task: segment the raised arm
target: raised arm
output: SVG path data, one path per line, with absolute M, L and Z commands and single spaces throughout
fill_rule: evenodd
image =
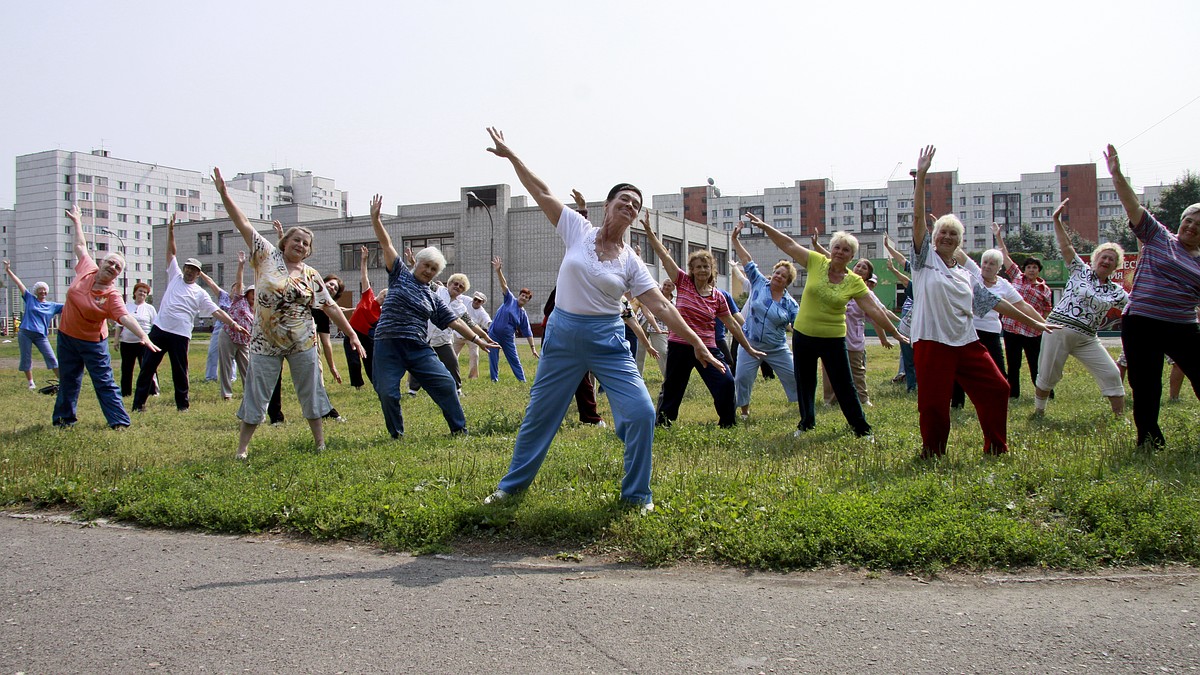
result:
M 503 133 L 494 127 L 486 128 L 494 145 L 486 150 L 499 157 L 510 160 L 519 180 L 550 221 L 552 225 L 556 227 L 564 207 L 563 203 L 554 196 L 546 183 L 539 178 L 531 171 L 525 165 L 506 144 Z
M 895 261 L 898 265 L 903 266 L 908 263 L 908 262 L 905 256 L 895 248 L 889 236 L 885 234 L 884 239 L 884 246 L 890 257 L 890 259 Z
M 1114 188 L 1128 215 L 1130 227 L 1133 227 L 1140 223 L 1145 212 L 1144 208 L 1139 202 L 1136 194 L 1121 171 L 1120 164 L 1116 148 L 1110 143 L 1104 155 L 1108 170 L 1113 180 Z
M 818 235 L 815 232 L 811 237 L 812 250 L 822 254 L 827 257 L 829 256 L 829 251 L 819 243 Z
M 1075 260 L 1077 254 L 1070 240 L 1069 230 L 1062 220 L 1061 215 L 1066 209 L 1069 198 L 1063 200 L 1053 213 L 1053 218 L 1058 245 L 1064 261 L 1069 265 Z
M 254 239 L 257 233 L 241 209 L 232 201 L 227 192 L 227 188 L 219 169 L 214 166 L 213 177 L 214 185 L 223 203 L 226 212 L 235 226 L 241 234 L 248 247 L 253 251 Z
M 586 218 L 588 214 L 587 204 L 585 199 L 581 192 L 576 189 L 572 189 L 571 195 L 576 205 L 576 211 Z
M 915 177 L 914 194 L 913 247 L 914 251 L 921 248 L 927 233 L 925 195 L 925 180 L 932 163 L 936 150 L 935 146 L 929 145 L 921 150 Z
M 19 292 L 23 295 L 28 291 L 19 277 L 12 271 L 9 260 L 5 259 L 3 263 L 7 274 L 12 280 Z
M 810 250 L 804 247 L 787 235 L 777 230 L 752 213 L 747 212 L 747 216 L 752 224 L 766 233 L 774 245 L 787 255 L 794 259 L 802 267 L 806 267 Z
M 244 284 L 243 280 L 246 257 L 245 251 L 239 251 L 237 257 L 238 263 L 235 281 L 231 288 L 231 294 L 235 296 L 240 296 L 243 294 Z
M 740 234 L 744 227 L 744 222 L 739 221 L 735 226 L 731 234 L 731 238 L 738 261 L 743 265 L 753 261 L 751 256 L 740 241 Z
M 219 298 L 223 290 L 209 275 L 201 271 L 199 276 L 212 291 Z
M 502 296 L 509 294 L 509 287 L 502 270 L 502 259 L 498 256 L 494 256 L 492 260 L 492 265 L 497 276 L 502 292 Z
M 66 215 L 74 223 L 73 232 L 73 247 L 77 260 L 81 260 L 89 256 L 87 246 L 86 240 L 83 234 L 81 219 L 81 212 L 77 204 L 73 204 L 72 208 L 66 211 Z
M 886 262 L 888 270 L 901 282 L 906 285 L 911 281 L 910 277 L 906 275 L 895 266 L 891 258 L 889 258 Z
M 174 228 L 176 220 L 175 213 L 171 213 L 167 227 L 166 258 L 169 266 L 170 261 L 176 257 L 177 251 L 174 233 Z
M 360 247 L 360 295 L 371 289 L 371 285 L 368 272 L 369 250 L 365 245 Z
M 372 199 L 370 204 L 372 224 L 376 237 L 380 245 L 385 267 L 388 271 L 392 270 L 395 262 L 399 256 L 382 222 L 381 212 L 382 206 L 382 195 L 376 194 Z
M 1010 257 L 1009 252 L 1004 242 L 1002 232 L 1003 228 L 997 223 L 993 222 L 991 228 L 996 244 L 996 248 L 1002 253 L 1004 268 L 1008 269 L 1012 267 L 1018 267 L 1013 259 Z
M 654 232 L 651 226 L 648 212 L 642 215 L 641 223 L 646 234 L 649 242 L 662 263 L 664 269 L 667 273 L 669 279 L 674 282 L 677 279 L 680 269 L 676 262 L 670 255 L 665 247 Z

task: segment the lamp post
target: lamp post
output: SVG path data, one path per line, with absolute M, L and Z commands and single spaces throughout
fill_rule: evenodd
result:
M 488 218 L 490 226 L 489 235 L 489 257 L 486 265 L 490 265 L 495 256 L 494 251 L 494 219 L 490 212 L 490 207 L 472 191 L 468 191 L 465 195 L 469 198 L 473 198 L 478 204 L 484 208 Z M 494 274 L 489 273 L 489 297 L 495 303 L 494 284 Z
M 94 232 L 108 236 L 117 238 L 120 244 L 120 253 L 125 256 L 127 250 L 123 238 L 108 228 L 94 228 Z M 122 294 L 123 300 L 128 301 L 127 288 L 127 270 L 128 262 L 127 259 L 122 269 Z

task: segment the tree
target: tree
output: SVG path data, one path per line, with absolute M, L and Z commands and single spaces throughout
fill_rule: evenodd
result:
M 1188 170 L 1183 177 L 1163 189 L 1158 204 L 1151 210 L 1155 218 L 1173 232 L 1177 231 L 1183 212 L 1189 205 L 1200 202 L 1200 175 Z
M 1054 259 L 1060 257 L 1053 235 L 1045 235 L 1039 234 L 1029 225 L 1024 223 L 1011 227 L 1004 233 L 1005 242 L 1015 261 L 1021 259 L 1018 254 L 1032 255 L 1042 259 Z
M 1138 251 L 1140 246 L 1128 223 L 1128 218 L 1123 217 L 1118 220 L 1115 220 L 1104 228 L 1103 233 L 1103 238 L 1107 241 L 1118 244 L 1127 253 L 1134 253 Z

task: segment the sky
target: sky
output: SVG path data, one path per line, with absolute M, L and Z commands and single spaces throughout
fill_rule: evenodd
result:
M 1017 180 L 1020 173 L 1051 172 L 1056 165 L 1101 161 L 1105 143 L 1118 144 L 1124 170 L 1136 186 L 1167 183 L 1200 166 L 1200 65 L 1193 46 L 1200 2 L 830 2 L 686 1 L 514 2 L 175 2 L 11 0 L 0 25 L 0 128 L 0 208 L 13 206 L 15 157 L 46 150 L 109 150 L 111 156 L 200 171 L 219 165 L 227 174 L 291 167 L 335 179 L 339 189 L 349 190 L 351 213 L 366 215 L 371 194 L 382 193 L 387 211 L 399 204 L 457 200 L 460 187 L 506 182 L 525 195 L 510 165 L 488 153 L 487 125 L 502 129 L 512 150 L 566 202 L 572 187 L 599 201 L 614 182 L 633 182 L 649 197 L 714 180 L 725 194 L 753 194 L 802 179 L 831 178 L 838 188 L 875 187 L 908 172 L 924 144 L 938 146 L 933 170 L 958 170 L 960 182 Z

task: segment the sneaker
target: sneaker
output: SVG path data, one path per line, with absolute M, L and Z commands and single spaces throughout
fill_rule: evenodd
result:
M 461 399 L 462 398 L 464 397 L 464 393 L 462 389 L 460 387 L 456 392 L 457 397 Z
M 749 413 L 741 413 L 740 416 L 741 421 L 744 423 L 748 422 L 749 417 Z
M 639 509 L 639 516 L 646 516 L 653 512 L 655 508 L 654 504 L 651 500 L 641 505 Z
M 315 448 L 315 452 L 320 453 L 324 452 L 326 449 L 326 445 L 324 442 Z
M 798 439 L 802 437 L 806 432 L 806 430 L 798 429 L 796 429 L 793 433 L 793 437 Z
M 902 373 L 895 375 L 891 380 L 891 383 L 897 384 L 905 380 L 906 375 Z
M 242 451 L 235 454 L 235 461 L 248 461 L 248 451 Z
M 345 423 L 349 420 L 343 416 L 339 415 L 331 419 L 337 422 L 341 423 Z
M 505 500 L 512 495 L 502 489 L 498 489 L 484 499 L 483 504 L 488 505 L 498 503 Z
M 36 390 L 37 388 L 36 384 L 35 382 L 31 380 L 28 384 L 28 389 L 31 390 Z
M 418 392 L 416 391 L 418 390 L 410 389 L 407 391 L 407 395 L 413 397 L 417 396 Z
M 600 428 L 607 428 L 608 426 L 606 422 L 607 421 L 601 420 L 594 426 L 596 426 Z

